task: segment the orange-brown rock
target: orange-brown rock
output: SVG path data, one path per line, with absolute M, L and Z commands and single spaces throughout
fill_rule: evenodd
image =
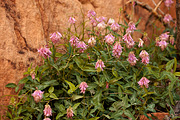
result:
M 68 19 L 70 16 L 74 16 L 79 24 L 82 20 L 82 10 L 86 14 L 88 10 L 92 9 L 96 11 L 98 16 L 104 16 L 110 18 L 114 18 L 117 22 L 119 19 L 119 10 L 121 6 L 123 8 L 128 1 L 129 0 L 0 0 L 0 41 L 0 82 L 0 107 L 2 107 L 1 105 L 6 105 L 9 99 L 6 99 L 5 95 L 14 94 L 12 90 L 5 88 L 6 84 L 11 82 L 16 83 L 23 78 L 23 74 L 27 69 L 30 64 L 33 63 L 33 67 L 41 63 L 41 59 L 38 55 L 37 48 L 46 44 L 49 39 L 49 34 L 53 32 L 58 31 L 62 33 L 66 31 L 67 27 L 69 26 Z M 134 13 L 134 21 L 137 21 L 141 16 L 142 18 L 141 22 L 138 28 L 142 30 L 147 30 L 148 34 L 152 34 L 153 29 L 152 25 L 152 21 L 156 21 L 155 23 L 160 27 L 164 26 L 160 22 L 153 17 L 150 20 L 150 12 L 143 8 L 135 4 Z M 165 13 L 170 12 L 175 19 L 175 3 L 168 11 L 163 2 L 160 6 L 161 11 Z M 149 5 L 150 7 L 155 8 L 155 6 L 152 1 L 157 3 L 161 0 L 138 0 Z M 129 3 L 125 9 L 123 10 L 126 11 L 126 15 L 131 13 L 132 4 Z M 121 16 L 121 20 L 126 19 L 126 17 L 122 11 Z M 0 114 L 4 111 L 0 108 Z M 147 23 L 148 19 L 150 21 Z M 158 9 L 158 13 L 160 13 Z

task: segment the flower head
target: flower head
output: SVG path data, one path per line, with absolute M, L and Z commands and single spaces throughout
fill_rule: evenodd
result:
M 43 111 L 45 116 L 52 116 L 52 110 L 49 104 L 46 104 L 44 110 Z
M 82 41 L 81 41 L 77 44 L 77 48 L 81 48 L 79 50 L 80 53 L 83 53 L 85 49 L 86 50 L 88 46 L 89 45 L 87 45 Z
M 127 48 L 132 48 L 135 44 L 134 40 L 133 39 L 129 33 L 126 33 L 123 37 L 124 40 L 126 44 Z
M 77 37 L 73 36 L 72 36 L 69 41 L 71 44 L 71 46 L 77 46 L 78 42 L 79 44 L 79 39 Z
M 100 68 L 102 72 L 104 67 L 105 67 L 104 63 L 101 59 L 96 62 L 95 69 L 96 69 Z
M 85 94 L 86 89 L 88 86 L 86 82 L 81 82 L 80 86 L 79 87 L 81 91 L 81 93 Z
M 167 41 L 169 37 L 168 33 L 170 32 L 166 32 L 160 35 L 160 40 L 165 41 Z
M 112 19 L 111 17 L 108 21 L 109 26 L 110 25 L 116 22 L 115 21 L 113 18 Z
M 91 17 L 90 22 L 92 25 L 92 26 L 96 27 L 98 23 L 96 19 L 92 18 Z
M 106 22 L 107 20 L 107 18 L 102 16 L 95 19 L 100 23 L 101 22 Z
M 98 29 L 101 30 L 105 29 L 106 27 L 106 23 L 105 25 L 104 21 L 103 21 L 98 24 L 97 25 Z
M 58 42 L 58 40 L 59 42 L 62 36 L 61 33 L 57 32 L 53 32 L 55 33 L 50 34 L 50 38 L 54 44 Z
M 142 64 L 143 62 L 146 66 L 149 62 L 149 54 L 144 50 L 143 49 L 139 55 L 141 57 L 142 61 Z
M 141 87 L 146 86 L 144 87 L 148 88 L 148 83 L 150 82 L 146 77 L 142 77 L 138 83 Z
M 88 45 L 92 47 L 96 44 L 96 41 L 94 37 L 91 37 L 88 41 Z
M 43 97 L 43 93 L 45 93 L 40 90 L 35 90 L 33 94 L 32 95 L 34 99 L 34 100 L 36 103 L 40 102 Z
M 130 23 L 129 21 L 128 27 L 126 31 L 126 33 L 130 33 L 135 31 L 133 30 L 136 30 L 136 28 L 135 24 L 131 21 Z
M 113 47 L 113 52 L 112 50 L 113 56 L 116 56 L 114 57 L 119 58 L 122 52 L 122 48 L 123 48 L 120 43 L 121 42 L 116 42 L 114 46 Z
M 70 25 L 71 24 L 75 24 L 76 21 L 74 17 L 70 17 L 69 20 Z
M 105 36 L 105 40 L 108 45 L 112 45 L 114 43 L 115 37 L 111 34 L 109 34 Z
M 112 23 L 111 25 L 111 29 L 114 31 L 118 31 L 120 27 L 121 26 L 117 23 Z
M 74 113 L 72 108 L 70 107 L 68 108 L 67 109 L 67 118 L 71 118 L 71 120 L 74 115 L 72 114 Z
M 38 49 L 38 51 L 40 55 L 41 56 L 45 58 L 50 57 L 50 55 L 53 53 L 48 49 L 50 48 L 45 47 L 43 48 Z
M 165 41 L 161 40 L 159 43 L 159 47 L 160 46 L 162 51 L 167 47 L 168 43 Z
M 135 56 L 134 52 L 130 52 L 128 56 L 130 57 L 128 57 L 128 61 L 133 67 L 135 65 L 137 60 L 138 60 Z
M 169 22 L 173 19 L 172 18 L 170 14 L 166 14 L 163 19 L 164 22 L 167 23 L 171 23 Z
M 165 5 L 166 7 L 170 7 L 171 5 L 172 3 L 173 5 L 173 1 L 171 0 L 165 0 Z

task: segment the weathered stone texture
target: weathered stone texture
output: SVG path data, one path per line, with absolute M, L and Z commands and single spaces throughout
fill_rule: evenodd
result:
M 98 16 L 104 16 L 110 18 L 114 18 L 117 22 L 119 18 L 119 8 L 124 6 L 128 0 L 0 0 L 0 41 L 1 39 L 0 46 L 0 97 L 0 104 L 4 105 L 8 103 L 8 99 L 3 95 L 14 94 L 12 90 L 5 88 L 6 84 L 11 82 L 16 83 L 23 77 L 23 72 L 25 72 L 30 64 L 33 63 L 33 67 L 41 63 L 40 61 L 41 59 L 37 53 L 37 48 L 46 44 L 49 39 L 49 34 L 56 31 L 63 33 L 69 25 L 68 20 L 70 16 L 74 16 L 79 24 L 82 20 L 82 15 L 81 10 L 86 14 L 88 10 L 92 9 L 96 11 Z M 136 6 L 135 9 L 135 21 L 142 17 L 142 21 L 138 28 L 142 30 L 146 30 L 153 29 L 148 26 L 145 26 L 149 17 L 150 13 L 146 10 L 140 7 Z M 139 0 L 148 4 L 153 8 L 155 7 L 151 0 Z M 163 3 L 160 7 L 162 11 L 167 12 L 167 8 L 165 8 Z M 128 5 L 126 10 L 129 15 L 131 10 L 131 5 Z M 170 10 L 174 18 L 175 12 L 174 5 Z M 125 15 L 121 15 L 121 19 L 125 19 Z M 154 0 L 156 3 L 161 0 Z M 157 24 L 162 25 L 161 23 L 157 21 Z M 153 31 L 149 30 L 149 34 Z M 0 114 L 2 111 L 0 107 Z

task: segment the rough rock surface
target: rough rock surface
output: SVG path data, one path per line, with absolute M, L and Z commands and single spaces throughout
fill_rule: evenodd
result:
M 63 33 L 69 24 L 67 21 L 69 17 L 73 15 L 78 22 L 82 21 L 82 17 L 81 10 L 86 14 L 88 10 L 92 9 L 96 11 L 98 16 L 104 16 L 110 18 L 114 18 L 117 22 L 119 18 L 119 8 L 124 6 L 128 0 L 0 0 L 0 41 L 0 83 L 0 107 L 7 104 L 9 100 L 4 95 L 15 94 L 12 90 L 5 88 L 6 84 L 11 82 L 16 83 L 23 78 L 23 74 L 27 69 L 31 63 L 33 63 L 33 67 L 41 63 L 41 59 L 37 53 L 37 48 L 46 44 L 49 39 L 49 34 L 56 31 Z M 152 26 L 145 26 L 147 21 L 150 14 L 148 11 L 141 7 L 135 6 L 135 22 L 142 16 L 142 21 L 139 26 L 139 29 L 144 30 L 144 29 L 148 30 Z M 153 8 L 155 7 L 152 1 L 157 2 L 161 0 L 139 0 L 149 5 Z M 131 10 L 132 6 L 129 4 L 125 10 L 127 14 L 131 14 Z M 175 12 L 174 5 L 169 11 L 169 12 L 173 14 L 173 18 L 175 18 Z M 160 7 L 163 12 L 168 12 L 167 8 L 166 8 L 163 3 Z M 122 20 L 126 18 L 125 15 L 121 15 Z M 0 109 L 0 116 L 2 113 L 4 107 Z M 157 21 L 157 24 L 162 25 L 161 23 Z M 153 33 L 150 29 L 149 33 Z

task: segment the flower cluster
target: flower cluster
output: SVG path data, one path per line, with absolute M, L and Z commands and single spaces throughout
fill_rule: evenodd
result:
M 135 56 L 134 52 L 130 52 L 129 54 L 128 61 L 133 67 L 135 65 L 137 60 L 138 60 Z
M 165 6 L 169 8 L 174 2 L 171 0 L 165 0 Z
M 142 77 L 138 83 L 143 89 L 143 87 L 144 85 L 147 89 L 149 85 L 147 84 L 150 82 L 146 77 Z
M 172 22 L 172 18 L 170 14 L 166 14 L 164 17 L 163 21 L 166 23 L 170 23 L 171 20 Z
M 100 68 L 100 71 L 103 71 L 104 66 L 105 67 L 104 63 L 101 59 L 97 61 L 95 67 L 95 69 L 99 70 L 97 69 Z
M 115 39 L 115 37 L 111 34 L 109 34 L 105 36 L 105 41 L 108 45 L 112 45 L 114 43 Z
M 50 105 L 48 104 L 46 104 L 44 110 L 43 111 L 45 116 L 50 117 L 48 116 L 52 116 L 52 110 Z
M 73 113 L 74 113 L 72 108 L 70 107 L 68 108 L 67 109 L 67 118 L 71 118 L 71 120 L 74 115 Z
M 143 62 L 146 66 L 149 62 L 149 54 L 144 50 L 143 49 L 139 55 L 141 57 L 142 61 L 142 64 Z
M 61 37 L 62 37 L 61 33 L 57 32 L 55 32 L 51 34 L 50 37 L 50 38 L 54 44 L 60 41 Z
M 34 100 L 36 103 L 40 102 L 43 97 L 43 93 L 45 93 L 40 90 L 35 90 L 33 94 L 32 95 L 34 99 Z
M 86 89 L 88 86 L 86 82 L 81 82 L 80 86 L 79 87 L 81 91 L 81 93 L 85 94 Z
M 167 41 L 168 41 L 169 38 L 169 35 L 168 34 L 169 32 L 167 32 L 160 35 L 159 39 L 157 37 L 156 44 L 157 46 L 161 47 L 162 52 L 167 46 L 168 45 Z M 171 42 L 174 42 L 171 40 Z M 160 39 L 160 40 L 159 39 Z
M 113 47 L 113 52 L 112 50 L 113 56 L 116 56 L 114 57 L 119 58 L 122 52 L 122 48 L 123 48 L 120 43 L 121 42 L 116 42 L 114 46 Z
M 38 51 L 40 55 L 41 56 L 45 58 L 45 60 L 48 56 L 49 58 L 52 53 L 49 49 L 50 48 L 45 47 L 41 47 L 43 48 L 38 49 Z

